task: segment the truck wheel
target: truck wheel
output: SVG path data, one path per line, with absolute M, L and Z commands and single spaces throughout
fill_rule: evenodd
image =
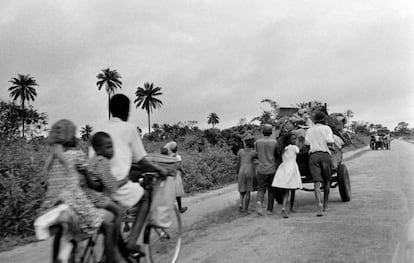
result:
M 344 164 L 340 164 L 338 167 L 337 172 L 337 179 L 340 196 L 342 201 L 345 202 L 350 201 L 351 197 L 351 185 L 349 176 L 347 168 Z

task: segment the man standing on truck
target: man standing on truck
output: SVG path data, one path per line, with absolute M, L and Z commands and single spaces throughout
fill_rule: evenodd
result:
M 309 153 L 309 167 L 311 176 L 314 183 L 314 192 L 318 207 L 317 216 L 323 216 L 322 211 L 327 211 L 330 187 L 332 163 L 330 153 L 331 153 L 329 148 L 334 143 L 334 139 L 332 130 L 329 126 L 325 125 L 326 121 L 326 117 L 324 113 L 318 111 L 314 116 L 314 121 L 315 125 L 306 131 L 305 140 L 305 144 L 310 146 Z M 322 204 L 320 187 L 323 182 L 324 190 L 324 199 Z

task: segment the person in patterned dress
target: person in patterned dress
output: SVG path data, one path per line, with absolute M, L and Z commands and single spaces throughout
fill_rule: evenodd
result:
M 86 235 L 90 235 L 96 232 L 99 228 L 104 219 L 104 214 L 97 209 L 80 186 L 80 175 L 75 168 L 86 164 L 86 154 L 77 147 L 77 143 L 75 135 L 76 131 L 76 127 L 70 120 L 62 119 L 52 125 L 48 139 L 48 143 L 51 147 L 51 152 L 46 161 L 45 168 L 47 188 L 44 200 L 41 206 L 41 214 L 45 215 L 58 205 L 63 204 L 67 205 L 71 209 L 60 212 L 57 218 L 50 222 L 52 224 L 76 225 L 76 228 L 71 228 L 70 234 L 73 239 L 77 240 L 81 239 Z M 59 251 L 59 244 L 54 245 Z M 35 228 L 39 222 L 35 221 Z

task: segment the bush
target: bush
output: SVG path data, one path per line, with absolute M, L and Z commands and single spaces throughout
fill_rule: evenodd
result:
M 222 146 L 212 145 L 203 137 L 190 135 L 177 139 L 178 147 L 178 153 L 182 158 L 182 165 L 187 174 L 183 176 L 184 189 L 188 193 L 216 188 L 220 186 L 235 182 L 236 162 L 236 157 L 227 145 Z M 160 153 L 160 148 L 169 141 L 162 141 L 158 142 L 154 141 L 144 140 L 145 148 L 149 153 L 156 152 Z
M 5 237 L 9 235 L 17 235 L 25 237 L 33 234 L 33 222 L 37 215 L 37 211 L 43 199 L 45 188 L 45 180 L 42 171 L 47 150 L 41 140 L 40 141 L 27 143 L 23 141 L 0 141 L 0 160 L 2 160 L 0 176 L 0 236 Z
M 48 149 L 44 138 L 39 137 L 31 141 L 14 140 L 10 141 L 0 140 L 0 237 L 13 236 L 28 237 L 34 234 L 33 223 L 38 214 L 39 207 L 43 201 L 46 188 L 46 180 L 43 169 Z M 179 148 L 178 153 L 183 157 L 183 167 L 187 173 L 183 178 L 185 191 L 189 193 L 210 189 L 235 182 L 236 157 L 224 141 L 220 140 L 220 145 L 211 145 L 204 136 L 193 134 L 177 138 Z M 144 145 L 148 152 L 159 152 L 161 147 L 168 141 L 151 141 L 144 139 Z M 220 130 L 208 134 L 216 138 L 221 137 Z M 86 142 L 80 141 L 82 149 L 86 149 Z
M 183 176 L 184 187 L 187 192 L 191 192 L 211 189 L 234 182 L 236 178 L 236 157 L 227 146 L 221 147 L 210 146 L 202 152 L 195 151 L 188 153 L 180 153 L 183 160 L 183 168 L 187 174 Z

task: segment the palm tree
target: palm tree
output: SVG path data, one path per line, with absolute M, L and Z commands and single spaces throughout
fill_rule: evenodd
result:
M 35 79 L 28 74 L 26 75 L 20 74 L 19 73 L 17 78 L 12 78 L 9 82 L 13 84 L 14 85 L 9 88 L 10 95 L 13 99 L 15 102 L 19 97 L 21 101 L 22 115 L 22 137 L 24 137 L 24 129 L 25 117 L 24 110 L 25 100 L 30 101 L 30 100 L 34 101 L 34 100 L 37 95 L 36 88 L 35 90 L 34 86 L 38 86 Z
M 81 134 L 81 138 L 86 141 L 88 140 L 93 130 L 92 126 L 91 126 L 87 124 L 83 127 L 82 127 L 80 132 Z
M 144 88 L 140 87 L 138 87 L 135 93 L 136 97 L 134 101 L 135 104 L 136 102 L 136 108 L 141 107 L 141 109 L 145 109 L 148 115 L 148 126 L 149 134 L 151 129 L 150 120 L 150 114 L 154 108 L 155 109 L 159 108 L 163 105 L 162 101 L 155 97 L 162 95 L 161 88 L 161 87 L 154 87 L 153 83 L 149 84 L 147 81 L 145 84 L 144 82 Z
M 210 113 L 208 117 L 208 124 L 212 124 L 213 128 L 214 128 L 215 125 L 218 124 L 220 119 L 216 113 Z
M 350 118 L 354 117 L 353 113 L 354 114 L 352 110 L 347 110 L 345 113 L 345 114 L 347 117 L 348 129 L 349 129 L 351 124 L 349 120 Z
M 105 89 L 108 95 L 108 115 L 110 120 L 110 103 L 111 94 L 114 94 L 117 88 L 121 89 L 122 83 L 121 78 L 122 78 L 120 74 L 115 70 L 110 70 L 110 68 L 105 68 L 107 69 L 102 69 L 102 73 L 99 73 L 96 77 L 98 80 L 96 84 L 98 86 L 98 90 L 101 90 L 102 86 L 106 85 L 105 86 Z

